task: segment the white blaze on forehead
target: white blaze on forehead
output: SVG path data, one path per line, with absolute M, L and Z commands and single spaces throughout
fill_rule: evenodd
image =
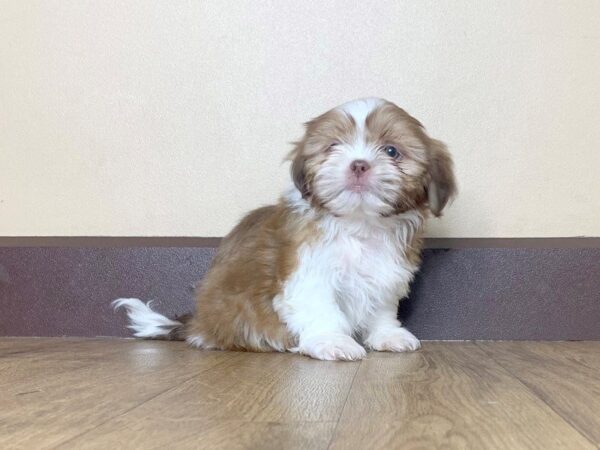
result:
M 384 99 L 372 97 L 370 98 L 364 98 L 351 101 L 343 104 L 338 107 L 339 109 L 344 111 L 354 119 L 359 128 L 363 128 L 367 117 L 373 110 L 384 103 Z
M 353 118 L 356 125 L 355 141 L 348 150 L 348 157 L 352 159 L 364 159 L 371 160 L 374 156 L 373 152 L 366 143 L 365 128 L 366 119 L 371 112 L 384 103 L 383 99 L 373 97 L 358 99 L 340 105 L 337 109 L 343 111 L 348 115 Z

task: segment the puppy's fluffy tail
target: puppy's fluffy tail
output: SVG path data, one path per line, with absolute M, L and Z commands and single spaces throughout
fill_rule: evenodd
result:
M 130 322 L 129 329 L 133 330 L 133 335 L 140 338 L 151 339 L 174 340 L 185 340 L 184 329 L 185 323 L 189 317 L 184 316 L 178 320 L 173 320 L 152 310 L 150 306 L 152 301 L 145 303 L 138 299 L 130 298 L 122 298 L 113 301 L 112 305 L 116 310 L 122 307 L 125 308 Z

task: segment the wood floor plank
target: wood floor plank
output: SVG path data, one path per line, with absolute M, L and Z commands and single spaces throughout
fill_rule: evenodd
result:
M 18 355 L 0 360 L 0 368 L 12 365 L 8 370 L 0 370 L 0 448 L 50 448 L 54 445 L 79 434 L 146 401 L 207 369 L 226 361 L 232 355 L 221 352 L 198 352 L 188 349 L 182 343 L 129 341 L 125 344 L 109 341 L 102 343 L 80 341 L 73 345 L 64 345 L 63 351 L 57 348 L 36 354 Z
M 12 349 L 6 348 L 0 355 L 0 389 L 7 385 L 15 389 L 21 382 L 27 385 L 35 384 L 38 380 L 43 381 L 48 379 L 48 368 L 53 376 L 76 369 L 84 369 L 95 364 L 99 370 L 107 370 L 113 372 L 123 366 L 123 370 L 130 370 L 131 363 L 144 368 L 143 360 L 152 361 L 154 353 L 160 350 L 162 344 L 150 341 L 132 340 L 59 339 L 51 338 L 49 339 L 39 339 L 19 340 Z M 168 347 L 170 355 L 184 351 L 189 351 L 188 347 L 182 343 L 165 343 Z M 0 344 L 6 343 L 6 340 L 0 340 Z
M 295 422 L 290 423 L 237 421 L 193 418 L 173 420 L 156 417 L 140 417 L 133 420 L 129 417 L 124 416 L 110 422 L 111 430 L 107 430 L 108 424 L 77 439 L 63 443 L 57 449 L 94 449 L 103 450 L 108 448 L 155 449 L 202 449 L 245 450 L 249 449 L 264 450 L 318 450 L 327 448 L 337 422 Z
M 77 342 L 81 339 L 65 338 L 11 338 L 2 337 L 0 340 L 0 358 L 7 357 L 12 355 L 21 354 L 40 352 L 45 348 L 49 348 L 58 344 L 61 346 L 67 343 Z
M 505 348 L 517 346 L 523 349 L 533 349 L 539 354 L 543 354 L 544 357 L 557 358 L 561 360 L 568 365 L 573 363 L 573 367 L 577 367 L 581 365 L 600 370 L 600 341 L 511 341 L 507 342 L 481 342 L 480 348 L 487 349 L 493 348 L 489 344 L 498 344 L 497 348 L 503 352 Z
M 372 354 L 360 367 L 330 448 L 383 449 L 439 448 L 508 449 L 529 448 L 552 449 L 591 449 L 595 447 L 519 381 L 493 361 L 476 345 L 469 343 L 426 343 L 422 351 L 404 355 Z
M 600 447 L 600 342 L 496 342 L 478 344 L 486 353 L 526 385 L 565 419 L 596 445 Z
M 280 445 L 285 442 L 286 447 L 279 447 L 274 444 L 273 448 L 300 448 L 326 447 L 341 412 L 359 363 L 323 362 L 292 354 L 270 354 L 236 353 L 233 358 L 215 368 L 189 380 L 172 390 L 151 400 L 121 416 L 106 423 L 66 444 L 75 448 L 93 442 L 96 448 L 109 447 L 132 429 L 140 430 L 135 436 L 138 447 L 167 446 L 172 438 L 171 431 L 163 434 L 152 433 L 158 428 L 166 426 L 175 431 L 181 425 L 185 430 L 185 442 L 199 442 L 207 431 L 214 434 L 212 427 L 223 428 L 222 422 L 232 423 L 231 436 L 220 437 L 233 449 L 245 440 L 244 436 L 251 436 L 250 440 L 256 443 L 256 448 L 269 448 L 261 440 L 269 439 L 260 430 L 274 430 L 281 434 Z M 302 429 L 307 434 L 308 442 L 302 436 Z

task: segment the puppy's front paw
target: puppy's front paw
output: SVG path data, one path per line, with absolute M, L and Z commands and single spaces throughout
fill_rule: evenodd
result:
M 399 327 L 397 328 L 389 329 L 380 331 L 376 331 L 369 336 L 365 343 L 374 350 L 380 351 L 399 352 L 414 351 L 420 348 L 421 345 L 419 340 L 409 331 L 405 328 Z
M 339 334 L 324 334 L 301 340 L 299 352 L 319 360 L 344 360 L 349 361 L 360 360 L 366 356 L 366 350 L 360 345 L 350 336 Z

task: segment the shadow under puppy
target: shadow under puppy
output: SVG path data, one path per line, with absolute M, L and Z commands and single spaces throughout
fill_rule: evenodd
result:
M 252 211 L 224 238 L 198 293 L 196 312 L 184 321 L 174 321 L 155 312 L 138 299 L 118 299 L 113 305 L 126 308 L 135 337 L 160 339 L 184 339 L 193 346 L 208 349 L 297 352 L 322 360 L 358 360 L 366 355 L 365 349 L 399 352 L 419 349 L 421 343 L 397 319 L 398 301 L 408 294 L 411 280 L 420 263 L 423 224 L 430 212 L 437 217 L 456 190 L 451 157 L 443 143 L 429 137 L 419 122 L 393 103 L 375 97 L 347 102 L 306 123 L 306 133 L 290 154 L 293 185 L 276 204 Z

